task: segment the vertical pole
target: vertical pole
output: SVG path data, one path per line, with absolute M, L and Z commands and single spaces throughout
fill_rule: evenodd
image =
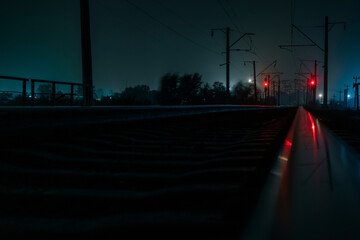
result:
M 278 105 L 279 107 L 281 103 L 280 98 L 280 88 L 281 90 L 280 85 L 281 83 L 280 79 L 280 75 L 278 75 Z
M 31 80 L 31 105 L 34 106 L 35 100 L 35 81 L 33 80 Z
M 230 98 L 230 63 L 230 29 L 228 26 L 226 29 L 226 88 L 227 100 L 229 104 Z
M 264 100 L 265 106 L 267 103 L 267 90 L 265 86 L 264 88 Z
M 324 101 L 324 106 L 327 106 L 328 94 L 328 16 L 326 16 L 325 19 L 325 42 L 324 65 Z
M 25 106 L 26 104 L 26 81 L 28 80 L 22 80 L 22 105 Z
M 73 106 L 74 98 L 74 84 L 71 84 L 71 92 L 70 101 L 70 105 Z
M 52 105 L 55 105 L 56 95 L 56 85 L 54 81 L 52 84 L 52 94 L 51 98 L 52 102 Z
M 257 93 L 256 78 L 256 63 L 257 62 L 253 61 L 253 65 L 254 79 L 254 91 L 255 105 L 257 101 Z
M 307 80 L 306 83 L 306 106 L 309 102 L 309 80 Z
M 346 109 L 347 107 L 347 89 L 344 89 L 344 103 Z
M 80 6 L 81 24 L 82 58 L 82 71 L 84 98 L 84 105 L 88 106 L 92 106 L 93 94 L 93 90 L 92 67 L 92 61 L 91 46 L 90 23 L 89 0 L 80 0 Z
M 341 106 L 341 100 L 342 92 L 340 88 L 339 95 L 339 103 Z
M 267 87 L 269 86 L 264 85 L 264 103 L 266 106 L 267 102 Z M 265 82 L 264 80 L 265 84 L 267 81 L 267 77 L 265 77 Z
M 355 76 L 352 78 L 356 81 L 355 82 L 353 86 L 354 88 L 355 86 L 355 93 L 354 106 L 356 103 L 356 108 L 358 112 L 359 110 L 359 98 L 358 85 L 357 80 L 360 79 L 360 77 L 356 76 Z
M 359 111 L 359 85 L 356 85 L 356 110 Z
M 272 97 L 275 98 L 275 80 L 272 80 Z
M 267 101 L 268 105 L 269 103 L 270 97 L 269 99 L 270 93 L 270 76 L 269 74 L 267 80 L 268 78 L 268 84 L 267 91 L 268 91 L 267 98 L 268 98 Z
M 315 60 L 314 71 L 314 79 L 315 83 L 313 91 L 313 99 L 315 105 L 316 103 L 316 98 L 317 82 L 317 60 Z

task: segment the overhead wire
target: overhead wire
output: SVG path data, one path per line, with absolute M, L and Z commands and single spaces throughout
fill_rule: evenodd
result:
M 162 1 L 158 0 L 156 0 L 156 1 L 161 8 L 162 6 L 162 8 L 172 14 L 170 15 L 173 17 L 175 16 L 180 20 L 186 25 L 191 28 L 195 29 L 195 30 L 204 34 L 205 35 L 209 35 L 209 32 L 206 31 L 202 28 L 196 25 L 196 23 L 188 21 L 188 20 L 181 15 L 176 12 L 178 11 L 176 11 L 170 7 Z M 219 41 L 215 40 L 216 43 L 220 46 L 220 45 L 223 46 Z
M 129 21 L 129 20 L 123 17 L 119 14 L 115 15 L 112 15 L 112 17 L 114 17 L 123 21 L 134 26 L 137 29 L 143 33 L 148 37 L 160 42 L 164 42 L 158 38 L 154 35 L 146 31 L 140 26 L 139 25 L 134 23 L 133 21 Z M 96 2 L 96 3 L 101 5 L 109 10 L 110 10 L 110 6 L 107 5 L 102 2 Z
M 260 61 L 261 62 L 266 62 L 266 61 L 265 57 L 261 54 L 258 52 L 261 52 L 256 45 L 252 38 L 252 36 L 247 36 L 247 40 L 249 40 L 249 42 L 246 42 L 251 50 L 254 50 L 250 52 L 257 57 Z M 236 18 L 237 18 L 240 25 L 241 25 L 241 21 L 239 21 L 238 15 L 235 11 L 233 6 L 230 2 L 229 0 L 226 0 L 227 5 L 228 5 L 232 12 L 235 17 Z M 242 29 L 239 29 L 237 25 L 235 27 L 237 28 L 239 32 L 244 32 L 244 28 L 245 27 L 241 26 Z
M 232 24 L 238 32 L 242 33 L 243 31 L 238 26 L 236 22 L 229 12 L 228 12 L 223 3 L 221 0 L 219 0 L 217 1 L 220 6 L 228 19 Z M 243 69 L 239 68 L 238 67 L 239 72 L 240 70 L 243 75 L 244 73 Z M 246 43 L 249 47 L 251 50 L 251 45 L 246 41 L 245 41 Z M 228 1 L 227 3 L 230 7 L 231 10 L 232 8 L 229 3 Z M 236 65 L 232 64 L 232 66 L 236 66 L 237 67 Z M 233 11 L 233 13 L 235 17 L 236 18 L 235 14 L 234 13 Z
M 297 0 L 291 0 L 290 11 L 290 19 L 291 23 L 290 28 L 290 44 L 293 45 L 294 43 L 294 31 L 293 27 L 295 20 L 296 1 Z M 295 49 L 293 48 L 291 48 L 291 55 L 293 60 L 293 64 L 295 67 L 298 62 L 297 58 L 298 59 L 300 60 L 300 59 L 297 55 L 296 57 Z M 300 72 L 301 70 L 301 64 L 300 66 Z
M 233 6 L 230 2 L 229 0 L 226 0 L 226 4 L 228 5 L 230 10 L 232 13 L 232 14 L 236 20 L 237 21 L 232 21 L 234 24 L 236 28 L 239 32 L 245 32 L 244 27 L 242 25 L 237 13 L 235 11 Z M 245 39 L 246 43 L 249 47 L 251 50 L 252 48 L 252 40 L 251 36 L 247 36 Z M 224 10 L 225 11 L 226 11 L 225 7 Z M 239 23 L 240 27 L 238 25 Z
M 147 11 L 138 5 L 128 0 L 125 0 L 128 4 L 132 6 L 157 23 L 171 32 L 182 38 L 187 41 L 200 48 L 207 51 L 217 55 L 221 55 L 220 53 L 213 50 L 197 42 L 185 35 L 175 29 L 174 28 L 155 17 Z

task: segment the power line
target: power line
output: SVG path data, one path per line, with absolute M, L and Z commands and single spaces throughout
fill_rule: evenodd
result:
M 238 26 L 236 22 L 231 15 L 227 10 L 221 0 L 218 0 L 218 2 L 225 14 L 230 21 L 236 29 L 237 31 L 242 32 Z M 246 42 L 249 47 L 250 48 L 251 48 L 250 44 L 246 41 Z M 228 2 L 226 3 L 230 6 Z M 232 9 L 231 6 L 230 9 Z
M 249 37 L 248 35 L 247 40 L 249 41 L 246 41 L 247 44 L 252 51 L 249 51 L 256 56 L 257 56 L 260 61 L 265 62 L 267 61 L 261 53 L 260 55 L 258 48 L 250 35 Z M 229 0 L 226 0 L 227 5 L 228 5 L 236 19 L 237 19 L 239 24 L 241 25 L 241 21 L 239 21 L 238 15 L 235 11 L 233 6 L 230 2 Z M 232 21 L 235 26 L 239 32 L 241 32 L 245 31 L 243 26 L 242 25 L 240 30 L 238 26 L 235 22 L 236 21 Z M 219 1 L 221 0 L 217 0 Z M 224 11 L 226 11 L 225 9 Z
M 237 22 L 241 25 L 241 21 L 239 20 L 238 16 L 235 11 L 233 6 L 232 5 L 229 1 L 230 0 L 226 0 L 226 3 L 231 11 L 234 17 L 237 21 L 235 21 L 231 17 L 230 15 L 223 6 L 223 10 L 230 16 L 231 20 L 235 26 L 236 29 L 240 32 L 245 32 L 244 28 L 242 25 L 240 30 L 239 26 L 238 28 Z M 252 43 L 253 43 L 250 35 L 249 37 L 248 35 L 246 43 L 249 47 L 251 49 L 253 48 Z M 219 2 L 221 1 L 219 0 L 218 0 Z
M 256 52 L 257 48 L 258 49 L 252 39 L 251 36 L 248 36 L 247 41 L 245 41 L 248 46 L 249 46 L 250 50 L 255 50 L 253 51 L 249 51 L 253 54 L 258 57 L 259 60 L 265 62 L 265 58 Z M 240 33 L 244 29 L 240 29 L 237 24 L 234 20 L 230 14 L 226 9 L 224 5 L 221 1 L 222 0 L 218 0 L 219 5 L 220 5 L 223 10 L 225 14 L 231 22 Z M 235 17 L 235 19 L 237 15 L 233 9 L 234 9 L 230 3 L 229 1 L 226 1 L 232 12 Z
M 136 4 L 128 0 L 125 0 L 128 4 L 132 5 L 132 6 L 140 11 L 145 15 L 165 28 L 174 33 L 185 40 L 192 43 L 193 44 L 202 49 L 215 54 L 217 55 L 221 55 L 221 54 L 195 41 L 176 30 L 167 24 L 161 21 L 149 13 L 147 11 Z
M 160 6 L 168 12 L 173 17 L 175 16 L 180 20 L 186 25 L 194 29 L 199 32 L 203 33 L 204 35 L 208 36 L 209 32 L 205 30 L 204 29 L 199 27 L 200 26 L 195 25 L 193 21 L 190 21 L 185 18 L 181 15 L 179 14 L 167 5 L 162 1 L 158 0 L 155 1 L 158 3 L 159 7 Z M 216 40 L 216 42 L 220 47 L 220 45 L 222 46 L 219 41 Z
M 226 9 L 221 1 L 221 0 L 216 1 L 218 2 L 218 3 L 221 7 L 227 17 L 237 30 L 240 31 L 237 26 L 236 23 Z
M 126 19 L 119 14 L 117 15 L 115 15 L 115 17 L 127 23 L 131 24 L 136 28 L 143 33 L 148 37 L 158 41 L 161 42 L 163 41 L 161 40 L 154 35 L 150 33 L 145 31 L 142 27 L 136 24 L 132 21 L 130 21 Z M 103 4 L 103 2 L 95 2 L 103 6 L 104 7 L 108 8 L 109 11 L 110 7 L 110 6 Z

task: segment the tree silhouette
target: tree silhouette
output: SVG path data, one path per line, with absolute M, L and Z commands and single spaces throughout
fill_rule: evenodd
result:
M 253 89 L 249 86 L 244 85 L 242 82 L 237 82 L 239 83 L 236 83 L 232 92 L 232 94 L 233 102 L 237 104 L 249 104 L 250 100 L 251 102 L 252 93 Z
M 138 85 L 138 86 L 126 88 L 120 95 L 120 102 L 121 104 L 130 105 L 148 105 L 152 103 L 153 102 L 151 98 L 152 98 L 151 93 L 149 86 L 145 85 Z
M 182 76 L 179 80 L 178 92 L 180 100 L 181 100 L 181 104 L 198 104 L 201 102 L 200 99 L 200 95 L 199 95 L 202 83 L 201 76 L 197 73 L 193 74 L 186 74 Z
M 209 104 L 213 103 L 213 91 L 208 83 L 205 83 L 201 89 L 200 90 L 200 94 L 199 92 L 201 103 L 204 104 Z
M 222 104 L 226 103 L 227 99 L 226 94 L 226 89 L 223 83 L 221 82 L 214 82 L 213 85 L 213 90 L 212 88 L 213 94 L 213 103 L 220 104 Z
M 36 93 L 39 94 L 41 99 L 49 99 L 52 91 L 52 87 L 51 84 L 40 84 L 37 89 Z
M 5 92 L 1 92 L 0 95 L 0 103 L 1 105 L 5 105 L 9 103 L 13 97 L 13 94 L 11 93 Z
M 162 77 L 160 81 L 160 100 L 161 104 L 168 105 L 173 105 L 180 104 L 180 100 L 178 94 L 178 90 L 179 74 L 172 74 L 168 73 Z

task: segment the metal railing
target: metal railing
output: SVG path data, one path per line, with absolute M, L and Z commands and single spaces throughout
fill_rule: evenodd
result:
M 52 85 L 51 92 L 51 99 L 52 105 L 56 105 L 56 86 L 59 85 L 70 85 L 70 93 L 68 94 L 62 94 L 62 96 L 66 96 L 66 95 L 70 96 L 70 105 L 74 105 L 74 96 L 76 95 L 74 92 L 74 86 L 83 86 L 83 84 L 79 83 L 68 82 L 56 81 L 48 80 L 34 79 L 30 79 L 18 77 L 8 76 L 1 76 L 0 74 L 0 79 L 12 80 L 17 81 L 22 81 L 22 92 L 18 92 L 22 94 L 22 105 L 24 106 L 28 104 L 27 101 L 27 82 L 31 82 L 31 100 L 30 102 L 31 106 L 35 106 L 35 83 L 43 83 L 50 84 Z

